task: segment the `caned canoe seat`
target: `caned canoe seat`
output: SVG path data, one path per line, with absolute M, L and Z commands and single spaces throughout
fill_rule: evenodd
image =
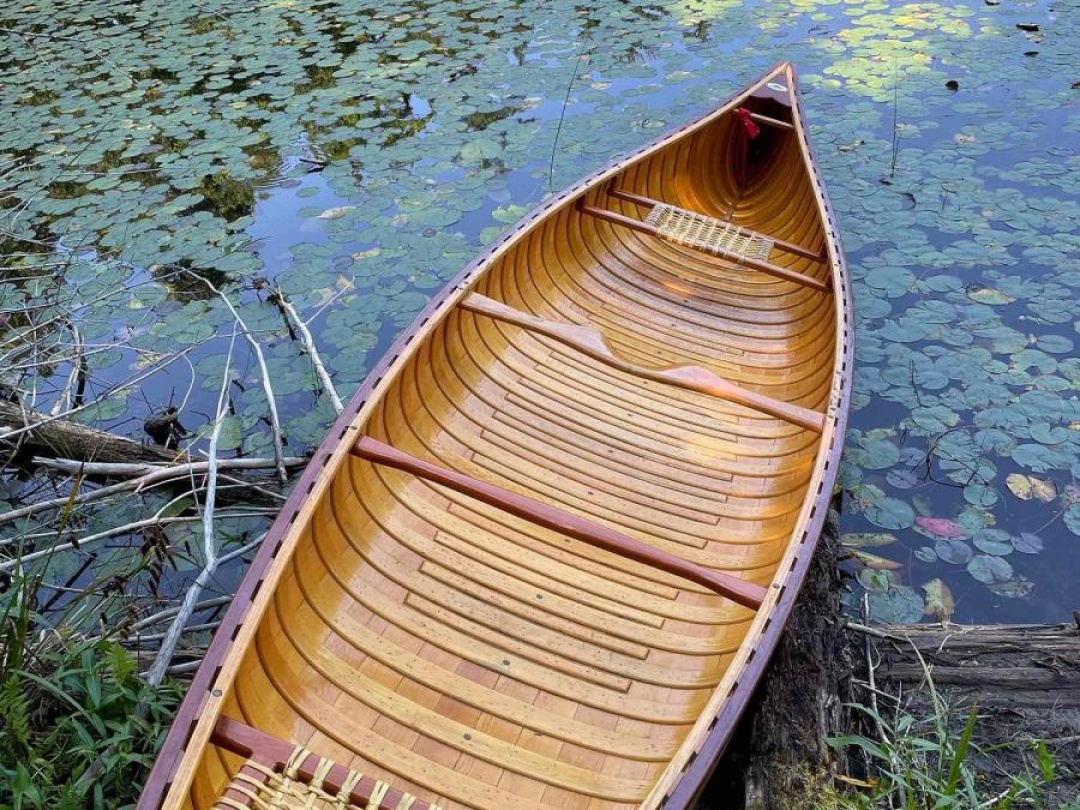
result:
M 369 810 L 440 810 L 439 806 L 418 800 L 409 793 L 395 789 L 387 782 L 366 776 L 313 753 L 302 745 L 285 742 L 231 718 L 222 717 L 214 729 L 214 743 L 245 758 L 245 762 L 222 792 L 213 810 L 347 810 L 354 807 Z
M 609 195 L 640 205 L 651 206 L 651 211 L 643 221 L 617 212 L 587 204 L 582 196 L 575 205 L 582 213 L 671 242 L 689 247 L 707 254 L 730 260 L 740 265 L 823 292 L 831 292 L 831 281 L 825 281 L 767 261 L 774 247 L 819 262 L 824 261 L 824 257 L 805 248 L 704 215 L 638 195 L 608 188 Z

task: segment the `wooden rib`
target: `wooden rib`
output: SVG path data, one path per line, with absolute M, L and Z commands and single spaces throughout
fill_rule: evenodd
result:
M 771 263 L 739 256 L 736 263 L 761 271 L 768 275 L 790 281 L 823 292 L 831 292 L 831 282 L 819 280 L 810 276 Z M 583 197 L 577 204 L 577 208 L 582 212 L 600 219 L 660 238 L 656 227 L 642 221 L 611 211 L 586 205 Z
M 729 223 L 736 230 L 743 235 L 767 239 L 773 242 L 774 247 L 789 253 L 820 262 L 824 261 L 825 257 L 822 251 L 815 251 L 794 243 Z M 652 198 L 621 189 L 612 184 L 608 186 L 607 191 L 608 195 L 633 204 L 651 208 L 664 203 Z
M 757 113 L 751 111 L 750 118 L 756 122 L 781 129 L 790 130 L 795 127 L 792 123 L 780 120 L 772 117 Z
M 589 326 L 549 321 L 519 310 L 477 293 L 470 293 L 458 304 L 464 309 L 550 337 L 612 367 L 645 378 L 712 395 L 783 419 L 804 428 L 820 433 L 824 425 L 824 414 L 744 389 L 701 367 L 685 365 L 662 368 L 650 368 L 629 362 L 613 351 L 599 330 Z
M 295 745 L 274 737 L 233 718 L 221 716 L 215 726 L 211 740 L 214 744 L 243 757 L 254 760 L 273 770 L 282 770 L 293 754 Z M 349 795 L 350 803 L 358 807 L 368 807 L 377 781 L 371 777 L 364 776 L 353 788 Z M 326 775 L 322 783 L 327 792 L 336 795 L 350 771 L 340 764 L 334 764 Z M 390 787 L 376 807 L 380 810 L 396 810 L 404 795 L 401 790 Z M 313 778 L 321 757 L 311 753 L 300 765 L 298 771 L 303 781 L 310 782 Z M 417 799 L 410 806 L 410 810 L 433 810 L 434 806 Z M 252 775 L 265 776 L 260 772 L 251 770 Z M 238 800 L 247 799 L 247 796 L 237 796 Z
M 712 590 L 744 606 L 755 609 L 761 605 L 766 593 L 762 587 L 684 560 L 608 528 L 547 505 L 409 455 L 373 438 L 364 436 L 352 446 L 351 452 L 360 458 L 414 474 L 475 498 L 512 514 L 568 536 L 675 574 Z

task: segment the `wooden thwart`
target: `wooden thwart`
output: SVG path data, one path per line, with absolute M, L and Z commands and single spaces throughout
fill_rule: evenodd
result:
M 545 335 L 617 369 L 642 377 L 715 396 L 785 420 L 800 427 L 820 433 L 823 429 L 825 418 L 823 413 L 779 400 L 742 388 L 701 367 L 688 365 L 651 368 L 627 361 L 612 350 L 599 330 L 593 327 L 547 320 L 519 310 L 477 293 L 470 293 L 460 303 L 461 308 Z
M 823 292 L 831 292 L 831 281 L 823 281 L 796 271 L 767 262 L 744 257 L 732 257 L 732 261 L 737 261 L 741 264 L 777 278 L 789 281 Z M 586 205 L 583 198 L 578 200 L 576 207 L 581 212 L 615 224 L 623 226 L 662 239 L 659 229 L 649 223 L 608 210 Z
M 671 573 L 703 586 L 741 605 L 754 609 L 761 606 L 767 591 L 760 586 L 688 561 L 607 527 L 549 505 L 407 454 L 371 437 L 364 436 L 351 447 L 352 454 L 363 459 L 407 472 L 454 490 L 528 521 L 570 537 Z
M 769 126 L 781 129 L 789 130 L 794 129 L 794 125 L 788 122 L 758 113 L 750 112 L 750 118 L 756 122 Z

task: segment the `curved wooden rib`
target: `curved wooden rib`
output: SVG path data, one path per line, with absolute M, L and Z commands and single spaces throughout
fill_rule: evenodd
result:
M 649 368 L 626 360 L 615 352 L 598 329 L 589 326 L 549 321 L 513 308 L 478 293 L 470 293 L 458 305 L 464 309 L 543 334 L 616 368 L 640 377 L 674 385 L 725 399 L 783 419 L 804 428 L 820 433 L 824 426 L 824 414 L 762 395 L 733 384 L 704 368 L 684 365 L 661 368 Z
M 523 496 L 417 458 L 370 437 L 363 437 L 353 445 L 351 452 L 358 457 L 410 473 L 450 488 L 536 524 L 603 549 L 655 567 L 704 586 L 737 603 L 753 609 L 760 607 L 766 592 L 762 587 L 692 563 L 603 526 Z

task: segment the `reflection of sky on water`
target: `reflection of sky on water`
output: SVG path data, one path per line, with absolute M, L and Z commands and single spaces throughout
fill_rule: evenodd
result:
M 584 11 L 560 2 L 484 18 L 485 3 L 460 3 L 453 19 L 379 18 L 375 3 L 354 26 L 345 10 L 313 9 L 291 23 L 306 30 L 297 40 L 248 14 L 226 14 L 233 40 L 193 39 L 187 64 L 159 64 L 168 47 L 130 54 L 157 67 L 165 95 L 156 104 L 100 93 L 112 107 L 89 113 L 105 121 L 111 114 L 168 135 L 147 146 L 157 173 L 103 190 L 99 206 L 78 208 L 93 197 L 34 202 L 83 245 L 89 228 L 108 230 L 134 274 L 127 284 L 152 283 L 141 269 L 208 244 L 196 266 L 218 265 L 221 244 L 237 250 L 221 270 L 246 282 L 232 291 L 268 348 L 293 449 L 319 439 L 326 415 L 313 409 L 310 369 L 250 280 L 258 275 L 280 283 L 305 314 L 325 306 L 310 325 L 345 394 L 431 294 L 517 214 L 544 198 L 557 128 L 553 187 L 558 188 L 667 128 L 695 116 L 782 57 L 797 62 L 816 150 L 835 204 L 855 277 L 862 369 L 849 444 L 888 442 L 905 460 L 887 467 L 848 465 L 848 487 L 871 486 L 926 516 L 972 520 L 971 498 L 991 496 L 954 485 L 940 464 L 935 433 L 910 424 L 915 395 L 894 369 L 911 364 L 918 395 L 944 430 L 979 432 L 976 373 L 996 386 L 988 397 L 1039 389 L 1071 402 L 1078 373 L 1046 336 L 1075 338 L 1078 231 L 1077 95 L 1064 68 L 1076 62 L 1077 21 L 1041 2 L 1027 7 L 890 3 L 753 4 L 686 0 L 639 6 L 603 3 Z M 893 584 L 916 590 L 940 576 L 956 598 L 958 619 L 987 621 L 1062 619 L 1076 576 L 1076 537 L 1059 515 L 1066 504 L 1019 500 L 1004 485 L 1010 472 L 1034 475 L 1063 491 L 1079 471 L 1080 443 L 1058 446 L 1073 462 L 1033 471 L 1030 452 L 995 445 L 972 464 L 991 463 L 996 501 L 986 513 L 1007 533 L 1037 530 L 1045 545 L 1039 554 L 1010 553 L 1005 559 L 1034 588 L 1024 599 L 996 595 L 961 566 L 914 555 L 934 542 L 906 527 L 881 528 L 849 504 L 844 531 L 891 531 L 897 542 L 873 551 L 902 563 Z M 197 430 L 212 412 L 228 328 L 214 301 L 193 302 L 171 289 L 167 301 L 150 300 L 133 338 L 150 350 L 175 349 L 176 329 L 212 323 L 219 336 L 191 350 L 195 382 L 184 422 Z M 150 380 L 111 424 L 136 432 L 148 411 L 181 397 L 192 375 L 185 364 Z M 239 353 L 236 404 L 249 434 L 258 433 L 261 404 L 250 357 Z M 229 236 L 208 211 L 195 211 L 183 194 L 202 194 L 222 211 L 240 206 L 254 187 L 254 211 L 239 233 Z M 26 124 L 17 144 L 0 141 L 0 149 L 54 150 L 53 138 L 34 146 L 40 107 L 24 104 L 11 109 Z M 1017 444 L 1033 444 L 1028 423 L 1068 427 L 1065 411 L 1028 415 L 1015 403 Z M 171 99 L 167 77 L 195 66 L 215 75 Z M 94 372 L 96 391 L 131 376 L 134 356 Z M 244 76 L 221 74 L 237 46 L 251 53 Z M 929 477 L 896 477 L 918 455 L 931 456 Z M 137 150 L 133 135 L 106 131 L 96 137 L 111 143 Z M 235 178 L 193 188 L 189 179 L 225 171 Z M 135 317 L 111 313 L 119 335 Z M 80 128 L 61 111 L 51 126 Z M 1025 34 L 1016 24 L 1035 21 L 1042 30 Z M 261 62 L 267 32 L 277 37 Z

